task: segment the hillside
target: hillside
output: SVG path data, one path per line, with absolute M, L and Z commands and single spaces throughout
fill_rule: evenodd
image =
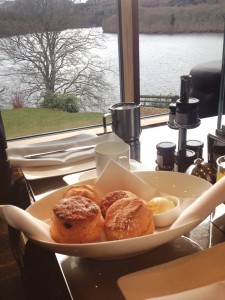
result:
M 142 33 L 181 33 L 204 32 L 223 32 L 224 24 L 223 16 L 225 15 L 225 0 L 139 0 L 139 31 Z M 103 32 L 117 32 L 116 12 L 110 15 L 108 14 L 103 18 L 102 22 Z M 107 0 L 98 1 L 98 5 L 100 6 L 103 1 L 106 8 Z M 95 0 L 90 0 L 90 2 L 95 2 Z
M 225 4 L 219 3 L 211 3 L 214 1 L 212 0 L 210 4 L 202 1 L 194 1 L 200 3 L 190 5 L 188 4 L 184 5 L 164 6 L 152 8 L 140 7 L 140 25 L 139 23 L 140 32 L 145 33 L 181 33 L 204 32 L 222 32 L 224 28 L 224 24 L 223 15 L 225 12 Z M 177 2 L 177 4 L 188 2 L 191 1 L 167 1 L 171 3 Z
M 209 32 L 216 33 L 224 31 L 225 0 L 139 0 L 139 29 L 140 33 L 200 33 Z M 117 0 L 89 0 L 85 3 L 76 4 L 69 0 L 62 1 L 64 8 L 58 11 L 58 19 L 63 18 L 63 23 L 57 21 L 57 16 L 52 24 L 51 30 L 62 30 L 70 28 L 102 27 L 104 32 L 111 33 L 117 32 Z M 0 37 L 10 36 L 16 34 L 25 34 L 30 32 L 34 28 L 34 24 L 38 24 L 38 19 L 34 20 L 35 16 L 30 17 L 29 12 L 29 0 L 21 1 L 6 1 L 4 6 L 0 5 Z M 46 0 L 39 0 L 40 6 Z M 66 6 L 66 13 L 64 9 Z

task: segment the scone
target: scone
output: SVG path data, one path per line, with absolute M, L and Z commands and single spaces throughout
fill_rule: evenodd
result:
M 111 205 L 107 211 L 105 220 L 105 224 L 104 229 L 107 240 L 119 240 L 128 238 L 132 238 L 145 235 L 150 234 L 154 232 L 155 228 L 152 211 L 145 201 L 139 198 L 132 199 L 132 200 L 123 198 L 115 202 Z
M 78 195 L 76 196 L 72 196 L 68 198 L 64 198 L 54 205 L 50 228 L 50 233 L 53 240 L 60 243 L 87 243 L 95 241 L 99 239 L 103 231 L 104 224 L 104 220 L 101 214 L 99 206 L 91 200 L 87 198 Z
M 117 190 L 109 193 L 104 197 L 101 199 L 100 206 L 103 217 L 105 218 L 106 214 L 106 213 L 108 209 L 112 204 L 118 200 L 125 198 L 128 199 L 134 199 L 138 197 L 130 191 L 121 190 Z
M 66 188 L 65 194 L 64 192 L 63 198 L 67 198 L 74 195 L 80 195 L 84 197 L 88 198 L 95 202 L 95 203 L 99 205 L 100 203 L 100 199 L 98 194 L 93 185 L 71 185 L 67 190 Z

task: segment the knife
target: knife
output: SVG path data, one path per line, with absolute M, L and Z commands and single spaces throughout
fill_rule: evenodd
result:
M 58 153 L 73 152 L 77 152 L 91 149 L 95 148 L 96 145 L 91 145 L 87 146 L 83 146 L 71 148 L 65 149 L 56 150 L 45 152 L 28 155 L 25 155 L 24 158 L 28 159 L 32 159 L 41 157 L 47 155 Z

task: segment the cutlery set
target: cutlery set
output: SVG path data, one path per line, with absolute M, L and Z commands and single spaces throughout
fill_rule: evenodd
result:
M 83 146 L 71 148 L 65 149 L 56 150 L 44 152 L 38 153 L 27 155 L 26 155 L 23 157 L 27 159 L 31 159 L 42 158 L 44 156 L 53 154 L 69 152 L 78 152 L 88 150 L 95 148 L 96 145 L 91 145 L 87 146 Z

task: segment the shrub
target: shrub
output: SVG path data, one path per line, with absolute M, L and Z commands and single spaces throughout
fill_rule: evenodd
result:
M 13 109 L 17 109 L 24 108 L 25 106 L 25 102 L 23 97 L 21 93 L 19 92 L 15 92 L 12 96 L 10 102 L 13 108 Z
M 75 96 L 71 95 L 68 95 L 64 94 L 66 95 L 61 95 L 59 98 L 59 103 L 60 107 L 63 111 L 72 112 L 70 113 L 74 112 L 78 112 L 79 111 L 79 107 L 77 102 L 77 98 Z
M 43 96 L 43 100 L 41 104 L 41 107 L 44 108 L 54 108 L 68 112 L 77 112 L 79 111 L 79 107 L 77 102 L 77 98 L 73 95 L 65 94 L 57 94 L 50 91 L 47 91 Z
M 43 96 L 43 100 L 40 105 L 43 108 L 56 108 L 58 106 L 57 103 L 57 95 L 49 91 L 46 91 Z

